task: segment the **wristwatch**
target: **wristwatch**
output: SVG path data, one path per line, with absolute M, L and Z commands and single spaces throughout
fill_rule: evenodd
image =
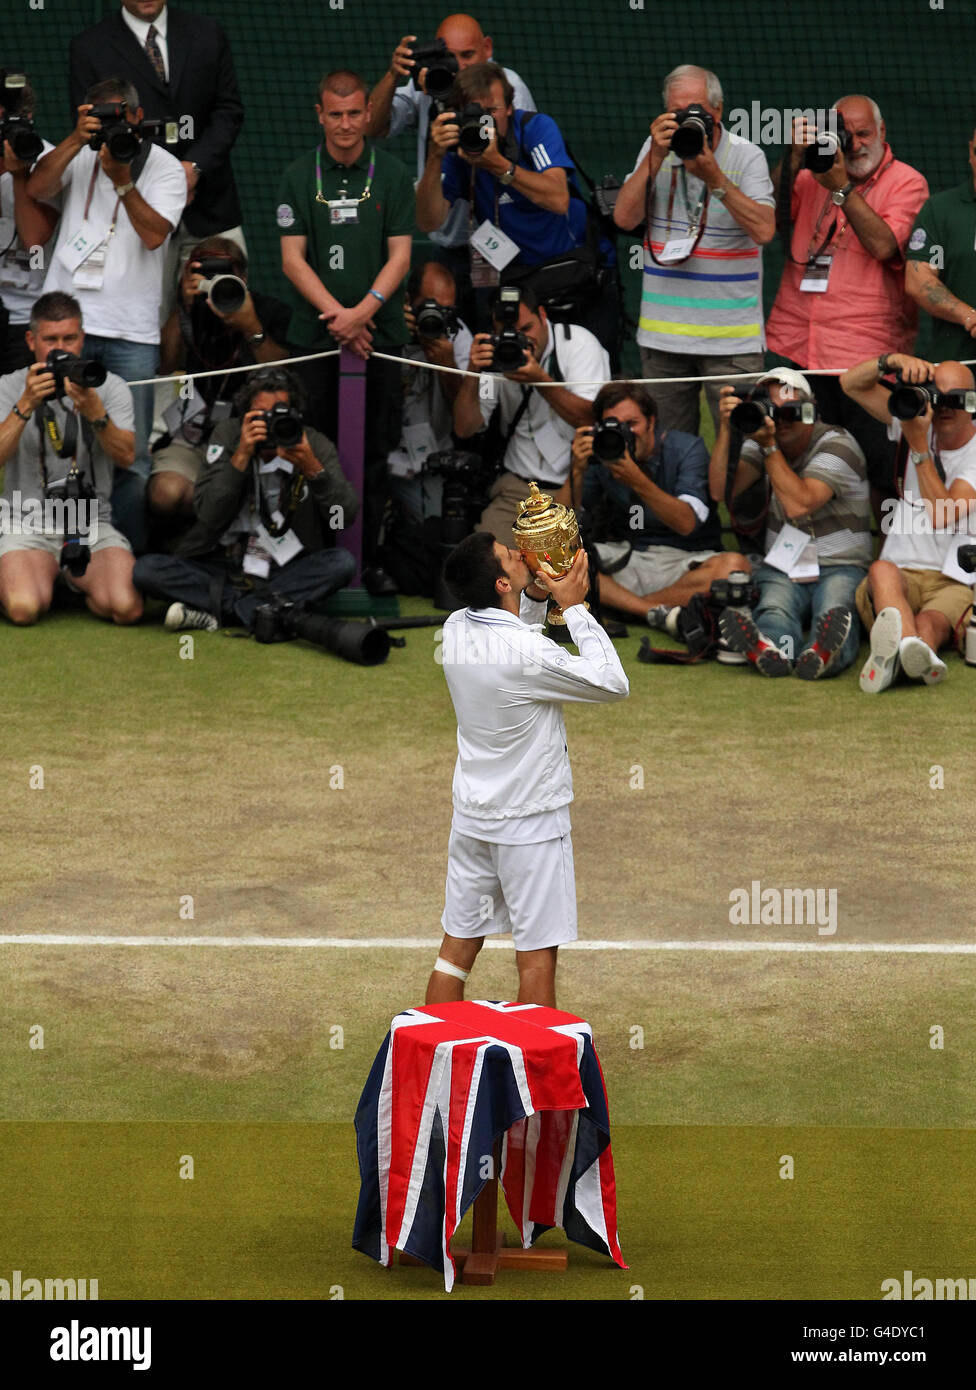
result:
M 832 191 L 831 198 L 835 205 L 839 206 L 843 206 L 854 188 L 853 182 L 848 182 L 843 188 Z
M 118 198 L 121 199 L 135 188 L 134 182 L 130 180 L 126 183 L 114 186 Z
M 877 362 L 877 366 L 879 377 L 884 376 L 889 370 L 888 359 L 889 355 L 886 353 L 879 355 Z
M 778 444 L 774 444 L 769 446 L 760 446 L 761 452 L 764 460 L 767 458 L 773 453 L 779 450 Z
M 100 433 L 106 429 L 110 422 L 108 412 L 101 417 L 90 422 L 94 431 Z
M 507 186 L 513 182 L 517 168 L 517 164 L 513 161 L 507 171 L 499 176 L 499 182 Z
M 247 340 L 248 343 L 253 346 L 258 346 L 264 343 L 266 338 L 266 333 L 262 330 L 249 336 Z
M 202 171 L 199 165 L 195 161 L 191 161 L 191 167 L 197 176 L 198 180 L 202 175 Z
M 917 468 L 924 460 L 932 458 L 930 451 L 927 449 L 921 452 L 910 451 L 910 460 Z
M 724 200 L 729 190 L 728 184 L 724 184 L 711 190 L 711 196 L 721 202 Z

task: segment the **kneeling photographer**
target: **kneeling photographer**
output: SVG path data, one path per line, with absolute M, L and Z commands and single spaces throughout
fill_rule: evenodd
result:
M 26 341 L 33 358 L 32 366 L 0 377 L 0 467 L 5 467 L 3 503 L 0 519 L 0 601 L 9 619 L 19 625 L 34 623 L 51 605 L 55 580 L 60 570 L 69 586 L 85 596 L 89 609 L 97 616 L 123 624 L 137 621 L 143 608 L 132 582 L 133 555 L 127 539 L 112 526 L 111 499 L 115 469 L 131 469 L 135 456 L 132 395 L 127 385 L 96 361 L 81 359 L 84 337 L 80 304 L 70 295 L 54 292 L 41 296 L 33 306 Z
M 728 503 L 765 475 L 770 487 L 763 562 L 753 575 L 761 597 L 752 616 L 745 608 L 726 608 L 719 623 L 729 646 L 767 677 L 795 675 L 808 680 L 839 674 L 856 659 L 860 632 L 853 598 L 872 557 L 871 518 L 865 458 L 856 440 L 845 429 L 819 421 L 810 381 L 794 369 L 778 368 L 765 374 L 742 399 L 730 385 L 722 388 L 719 408 L 720 424 L 709 467 L 711 497 Z
M 600 602 L 676 635 L 679 609 L 696 595 L 708 592 L 713 582 L 736 572 L 748 575 L 751 566 L 741 554 L 723 551 L 716 506 L 708 497 L 708 457 L 701 437 L 674 430 L 658 431 L 656 404 L 645 386 L 615 381 L 601 388 L 592 406 L 597 425 L 577 429 L 572 448 L 571 496 L 602 568 L 597 580 Z
M 162 329 L 160 370 L 164 374 L 206 372 L 285 360 L 290 355 L 285 345 L 292 311 L 281 300 L 248 288 L 246 255 L 237 243 L 225 237 L 210 237 L 193 247 L 179 281 L 176 306 Z M 234 396 L 241 383 L 239 374 L 207 375 L 188 383 L 162 413 L 166 431 L 153 446 L 148 502 L 154 514 L 177 522 L 193 516 L 193 492 L 201 461 L 200 447 L 206 445 L 215 423 L 231 415 Z
M 552 324 L 531 290 L 503 286 L 498 293 L 493 311 L 496 333 L 475 335 L 469 359 L 472 371 L 500 373 L 490 397 L 482 393 L 479 379 L 464 377 L 454 405 L 454 432 L 464 440 L 487 428 L 498 431 L 498 441 L 488 440 L 487 451 L 496 453 L 503 470 L 492 486 L 489 503 L 475 528 L 503 537 L 510 531 L 532 480 L 558 501 L 569 505 L 568 479 L 574 430 L 593 421 L 592 401 L 610 374 L 608 354 L 589 331 L 575 324 Z M 568 389 L 561 382 L 594 383 Z
M 353 556 L 335 542 L 359 511 L 359 498 L 342 473 L 335 447 L 326 437 L 303 426 L 304 394 L 296 376 L 283 368 L 263 368 L 252 375 L 235 400 L 237 416 L 214 426 L 194 493 L 195 524 L 179 544 L 175 555 L 150 554 L 139 559 L 133 580 L 143 593 L 171 601 L 165 622 L 170 630 L 238 625 L 252 629 L 256 607 L 276 594 L 297 601 L 316 602 L 348 584 L 356 570 Z

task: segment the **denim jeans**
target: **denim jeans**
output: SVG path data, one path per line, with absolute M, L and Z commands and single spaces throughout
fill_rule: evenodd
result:
M 866 567 L 859 565 L 832 565 L 823 567 L 817 580 L 806 583 L 795 582 L 780 570 L 763 564 L 754 572 L 753 580 L 760 590 L 760 598 L 753 617 L 762 634 L 779 647 L 785 656 L 795 661 L 803 648 L 803 630 L 810 628 L 811 638 L 819 617 L 831 608 L 845 606 L 851 610 L 853 619 L 849 635 L 824 672 L 824 676 L 835 676 L 851 665 L 857 656 L 860 640 L 860 624 L 854 601 L 855 590 L 866 575 Z
M 149 442 L 153 418 L 154 388 L 146 386 L 133 389 L 135 436 L 135 461 L 131 470 L 116 469 L 112 498 L 113 517 L 115 524 L 129 540 L 136 554 L 143 553 L 147 546 L 147 526 L 145 512 L 145 489 L 151 466 Z M 84 341 L 84 355 L 102 362 L 106 369 L 127 381 L 155 377 L 158 365 L 159 347 L 155 344 L 145 344 L 87 334 Z

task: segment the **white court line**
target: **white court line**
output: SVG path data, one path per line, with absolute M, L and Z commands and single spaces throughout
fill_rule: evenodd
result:
M 436 949 L 443 938 L 378 938 L 229 936 L 145 936 L 23 933 L 0 935 L 0 946 L 13 945 L 140 947 L 290 948 L 295 949 Z M 559 948 L 564 951 L 689 951 L 806 953 L 870 953 L 956 955 L 976 954 L 976 943 L 946 942 L 891 943 L 887 942 L 841 942 L 817 940 L 794 942 L 753 942 L 734 940 L 663 941 L 645 940 L 602 940 L 569 942 Z M 511 941 L 497 941 L 489 938 L 484 945 L 492 949 L 512 949 Z

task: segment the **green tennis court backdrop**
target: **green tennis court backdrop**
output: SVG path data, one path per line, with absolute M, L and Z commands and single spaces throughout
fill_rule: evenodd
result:
M 922 170 L 935 192 L 960 181 L 966 174 L 966 142 L 976 116 L 971 70 L 976 38 L 976 12 L 968 0 L 901 0 L 858 6 L 847 0 L 820 0 L 813 6 L 754 0 L 556 0 L 488 0 L 473 7 L 501 60 L 525 78 L 540 108 L 554 117 L 589 175 L 628 174 L 652 118 L 661 110 L 660 78 L 678 63 L 695 62 L 714 69 L 724 84 L 726 116 L 735 111 L 778 111 L 792 107 L 826 107 L 843 94 L 864 91 L 880 103 L 895 155 Z M 274 211 L 282 168 L 316 140 L 318 129 L 312 108 L 317 80 L 325 71 L 345 65 L 359 70 L 372 84 L 384 73 L 396 40 L 407 31 L 429 38 L 451 6 L 445 2 L 376 0 L 190 0 L 178 8 L 217 17 L 229 33 L 247 115 L 233 158 L 244 205 L 254 284 L 271 292 L 281 284 Z M 118 8 L 107 0 L 22 0 L 5 13 L 2 64 L 24 63 L 39 90 L 38 125 L 56 143 L 68 130 L 66 66 L 69 37 Z M 782 257 L 776 242 L 765 251 L 767 304 L 776 288 Z M 629 307 L 636 308 L 640 270 L 624 269 Z M 392 149 L 414 166 L 413 136 L 392 142 Z M 779 160 L 779 146 L 765 146 L 771 162 Z M 619 243 L 626 268 L 630 238 Z

